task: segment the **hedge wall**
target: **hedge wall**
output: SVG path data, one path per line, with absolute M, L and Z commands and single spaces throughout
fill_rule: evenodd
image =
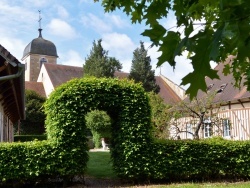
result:
M 13 179 L 19 179 L 24 180 L 46 175 L 52 176 L 57 175 L 67 177 L 84 173 L 88 158 L 87 152 L 88 148 L 86 135 L 87 131 L 85 123 L 85 114 L 90 111 L 96 109 L 106 111 L 112 119 L 111 157 L 112 157 L 114 168 L 118 176 L 125 178 L 136 180 L 149 180 L 153 179 L 162 180 L 177 179 L 181 180 L 193 178 L 203 179 L 215 177 L 250 177 L 250 141 L 240 142 L 227 141 L 215 139 L 200 141 L 153 141 L 151 135 L 151 129 L 150 120 L 151 114 L 148 96 L 140 85 L 127 80 L 87 78 L 73 80 L 60 86 L 51 94 L 49 99 L 45 102 L 45 111 L 47 115 L 46 124 L 48 139 L 47 141 L 40 141 L 20 143 L 0 144 L 0 180 L 5 181 Z
M 79 155 L 83 156 L 87 155 L 81 146 L 86 147 L 86 134 L 83 133 L 86 131 L 85 116 L 89 111 L 96 109 L 106 111 L 113 121 L 112 125 L 111 154 L 113 161 L 114 167 L 118 175 L 122 175 L 125 169 L 130 172 L 129 177 L 144 176 L 146 172 L 140 168 L 145 164 L 150 165 L 144 152 L 147 148 L 147 144 L 151 142 L 151 135 L 150 114 L 151 114 L 148 97 L 144 90 L 140 84 L 135 84 L 131 81 L 127 80 L 110 79 L 104 78 L 99 79 L 95 78 L 85 78 L 81 79 L 75 79 L 57 88 L 56 92 L 52 93 L 49 99 L 46 103 L 45 107 L 47 118 L 46 122 L 48 134 L 48 138 L 55 141 L 63 150 L 69 151 L 75 149 L 80 150 Z M 71 158 L 78 164 L 81 163 L 80 159 Z M 141 160 L 137 160 L 139 156 Z M 69 170 L 75 165 L 72 165 Z
M 59 155 L 53 146 L 53 144 L 47 141 L 38 141 L 36 142 L 14 143 L 0 143 L 0 178 L 1 176 L 0 182 L 4 182 L 8 180 L 17 180 L 17 179 L 21 180 L 32 179 L 42 174 L 52 175 L 56 173 L 60 164 L 62 164 L 60 160 L 57 156 Z
M 250 141 L 234 141 L 218 139 L 205 139 L 207 140 L 194 141 L 196 140 L 185 141 L 179 140 L 181 141 L 171 140 L 159 141 L 151 144 L 148 150 L 148 158 L 150 158 L 151 169 L 151 173 L 147 174 L 149 179 L 153 179 L 176 180 L 180 181 L 187 180 L 210 180 L 227 178 L 231 179 L 244 178 L 250 178 Z

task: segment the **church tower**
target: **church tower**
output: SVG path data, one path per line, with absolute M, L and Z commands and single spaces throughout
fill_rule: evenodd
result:
M 41 21 L 40 10 L 39 12 L 39 34 L 38 38 L 33 39 L 25 48 L 23 54 L 22 61 L 24 61 L 25 65 L 25 81 L 35 81 L 36 83 L 42 64 L 44 63 L 48 63 L 57 64 L 57 59 L 58 57 L 56 47 L 51 41 L 47 40 L 42 37 Z

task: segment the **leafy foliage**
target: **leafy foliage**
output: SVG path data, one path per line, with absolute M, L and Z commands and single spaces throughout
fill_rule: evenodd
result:
M 25 109 L 26 115 L 26 119 L 21 121 L 21 129 L 20 133 L 23 134 L 43 134 L 45 131 L 44 124 L 46 115 L 45 117 L 45 115 L 43 105 L 46 100 L 47 99 L 43 97 L 38 94 L 34 91 L 30 90 L 25 90 L 26 104 Z
M 154 70 L 152 70 L 152 66 L 150 64 L 151 60 L 149 56 L 147 56 L 147 51 L 144 46 L 144 42 L 140 42 L 140 48 L 137 48 L 133 53 L 133 57 L 131 69 L 129 76 L 129 79 L 133 79 L 136 83 L 139 82 L 141 82 L 144 88 L 147 92 L 152 91 L 156 93 L 160 92 L 160 88 L 156 83 L 154 72 Z
M 104 50 L 101 44 L 102 40 L 101 39 L 97 41 L 97 44 L 94 40 L 92 50 L 91 49 L 90 54 L 88 57 L 85 61 L 85 65 L 83 67 L 84 71 L 84 75 L 85 74 L 89 76 L 102 77 L 114 77 L 115 70 L 116 71 L 118 71 L 122 69 L 122 66 L 118 60 L 113 57 L 109 57 L 108 55 L 108 51 Z
M 148 95 L 149 95 L 149 99 L 152 112 L 152 120 L 153 132 L 153 136 L 157 138 L 161 138 L 165 139 L 169 137 L 169 128 L 170 128 L 168 123 L 172 117 L 172 116 L 169 115 L 168 110 L 171 106 L 167 104 L 165 104 L 163 100 L 159 95 L 154 93 L 155 92 L 149 92 Z
M 114 168 L 118 176 L 135 180 L 174 179 L 178 178 L 184 180 L 191 178 L 228 177 L 245 177 L 250 178 L 250 157 L 250 141 L 241 142 L 239 141 L 233 142 L 220 139 L 199 141 L 161 141 L 153 142 L 151 134 L 151 112 L 148 95 L 140 84 L 136 84 L 129 80 L 121 80 L 104 78 L 100 79 L 88 77 L 89 78 L 75 79 L 70 81 L 58 87 L 51 93 L 50 97 L 45 104 L 45 111 L 47 115 L 46 124 L 48 139 L 47 141 L 40 141 L 20 143 L 2 143 L 0 146 L 0 179 L 2 183 L 11 180 L 23 180 L 41 178 L 47 178 L 52 176 L 67 178 L 84 173 L 88 159 L 85 116 L 90 110 L 97 109 L 106 111 L 113 121 L 111 129 L 112 138 L 111 139 L 111 155 L 113 162 Z
M 149 0 L 143 0 L 129 1 L 123 0 L 119 1 L 107 0 L 102 0 L 105 11 L 113 11 L 117 8 L 122 10 L 131 17 L 131 23 L 140 23 L 144 22 L 150 27 L 141 34 L 148 37 L 152 40 L 152 45 L 159 46 L 159 51 L 162 53 L 158 59 L 158 67 L 167 61 L 171 66 L 176 67 L 175 57 L 183 54 L 183 52 L 188 52 L 187 58 L 191 60 L 194 71 L 186 75 L 182 80 L 182 85 L 190 84 L 187 92 L 191 98 L 195 97 L 199 89 L 206 91 L 205 76 L 213 79 L 218 77 L 217 72 L 210 67 L 211 60 L 218 63 L 224 62 L 228 55 L 234 55 L 235 57 L 231 64 L 227 68 L 227 72 L 229 71 L 233 73 L 235 80 L 235 85 L 239 87 L 243 78 L 245 86 L 246 84 L 250 90 L 250 67 L 249 63 L 250 39 L 249 35 L 250 27 L 250 1 L 246 0 L 233 1 L 231 0 L 212 1 L 208 0 L 197 1 L 189 0 L 167 0 L 163 1 Z M 164 20 L 168 17 L 170 12 L 174 13 L 177 20 L 176 26 L 169 28 L 163 27 L 166 25 Z M 175 27 L 177 30 L 170 30 Z
M 87 129 L 88 127 L 91 131 L 93 135 L 93 140 L 95 144 L 95 147 L 98 148 L 101 146 L 101 138 L 110 138 L 111 136 L 111 120 L 107 113 L 104 111 L 94 110 L 90 112 L 85 116 L 86 123 Z
M 229 178 L 229 179 L 246 178 L 250 178 L 250 169 L 248 164 L 250 159 L 249 157 L 250 151 L 250 141 L 233 141 L 214 138 L 196 141 L 196 140 L 185 141 L 179 140 L 180 141 L 167 140 L 155 143 L 150 146 L 150 152 L 152 172 L 150 175 L 152 179 L 160 179 L 180 181 L 187 180 L 205 180 Z
M 151 113 L 147 94 L 140 84 L 136 84 L 130 80 L 123 80 L 103 78 L 87 77 L 83 77 L 85 78 L 72 80 L 60 86 L 52 93 L 47 101 L 45 106 L 47 117 L 46 122 L 48 135 L 48 139 L 56 142 L 63 161 L 66 160 L 70 163 L 64 166 L 65 172 L 82 172 L 79 168 L 83 168 L 86 164 L 83 156 L 86 156 L 86 139 L 84 135 L 86 127 L 85 115 L 89 112 L 96 109 L 107 112 L 112 120 L 112 124 L 111 133 L 112 137 L 110 141 L 111 145 L 111 155 L 113 160 L 114 168 L 118 175 L 122 175 L 125 173 L 130 177 L 142 176 L 146 173 L 140 169 L 142 165 L 149 164 L 143 156 L 147 154 L 143 152 L 147 149 L 147 144 L 151 142 L 151 130 L 150 117 Z M 75 156 L 65 151 L 71 151 L 75 151 Z M 138 160 L 138 155 L 141 156 L 142 160 Z
M 45 141 L 34 141 L 36 142 L 12 143 L 2 143 L 0 146 L 1 155 L 0 156 L 0 178 L 1 182 L 5 182 L 11 180 L 22 180 L 22 181 L 34 179 L 42 175 L 47 176 L 52 176 L 57 174 L 59 175 L 57 171 L 61 168 L 60 166 L 62 163 L 54 146 L 51 142 Z

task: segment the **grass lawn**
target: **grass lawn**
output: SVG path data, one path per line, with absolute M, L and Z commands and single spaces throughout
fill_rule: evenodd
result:
M 228 183 L 224 182 L 226 183 L 181 183 L 177 184 L 161 185 L 154 185 L 146 186 L 144 187 L 151 188 L 227 188 L 249 188 L 250 186 L 250 182 L 242 182 L 232 183 Z M 133 188 L 133 186 L 130 187 Z M 135 187 L 137 187 L 136 185 Z
M 113 172 L 111 159 L 110 158 L 110 154 L 109 152 L 105 152 L 99 151 L 101 152 L 88 152 L 89 156 L 89 160 L 87 164 L 87 167 L 86 176 L 89 176 L 97 178 L 106 178 L 111 179 L 116 178 L 116 176 L 114 172 Z
M 88 152 L 89 156 L 89 160 L 87 164 L 87 170 L 85 174 L 87 176 L 96 178 L 101 179 L 103 178 L 108 179 L 115 179 L 117 178 L 115 174 L 112 169 L 112 163 L 110 157 L 110 153 L 108 152 Z M 200 183 L 177 183 L 162 185 L 153 185 L 137 186 L 139 185 L 134 186 L 130 186 L 130 188 L 137 188 L 141 187 L 152 188 L 214 188 L 212 187 L 219 188 L 250 188 L 250 183 L 249 181 L 247 182 L 240 182 L 230 183 L 226 182 L 214 183 L 206 183 L 208 182 Z

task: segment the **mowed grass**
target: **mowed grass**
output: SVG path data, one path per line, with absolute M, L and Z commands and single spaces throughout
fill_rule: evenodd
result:
M 176 184 L 162 185 L 154 185 L 144 186 L 142 187 L 151 188 L 227 188 L 250 188 L 250 182 L 243 182 L 229 183 L 223 182 L 225 183 L 180 183 Z M 132 186 L 129 188 L 138 188 L 138 186 Z
M 87 164 L 87 170 L 85 174 L 85 176 L 87 176 L 100 179 L 116 179 L 117 177 L 114 172 L 112 168 L 112 164 L 109 152 L 88 152 L 89 156 L 89 160 Z M 150 188 L 215 188 L 246 188 L 250 188 L 250 183 L 249 181 L 247 182 L 237 182 L 233 183 L 225 182 L 211 183 L 207 182 L 201 183 L 176 183 L 161 185 L 144 185 L 128 186 L 126 187 L 135 188 L 139 188 L 143 187 Z
M 87 164 L 87 168 L 86 175 L 92 177 L 99 178 L 103 178 L 112 179 L 116 178 L 116 176 L 112 168 L 112 164 L 109 152 L 103 152 L 99 151 L 101 152 L 88 152 L 89 156 L 89 160 Z

